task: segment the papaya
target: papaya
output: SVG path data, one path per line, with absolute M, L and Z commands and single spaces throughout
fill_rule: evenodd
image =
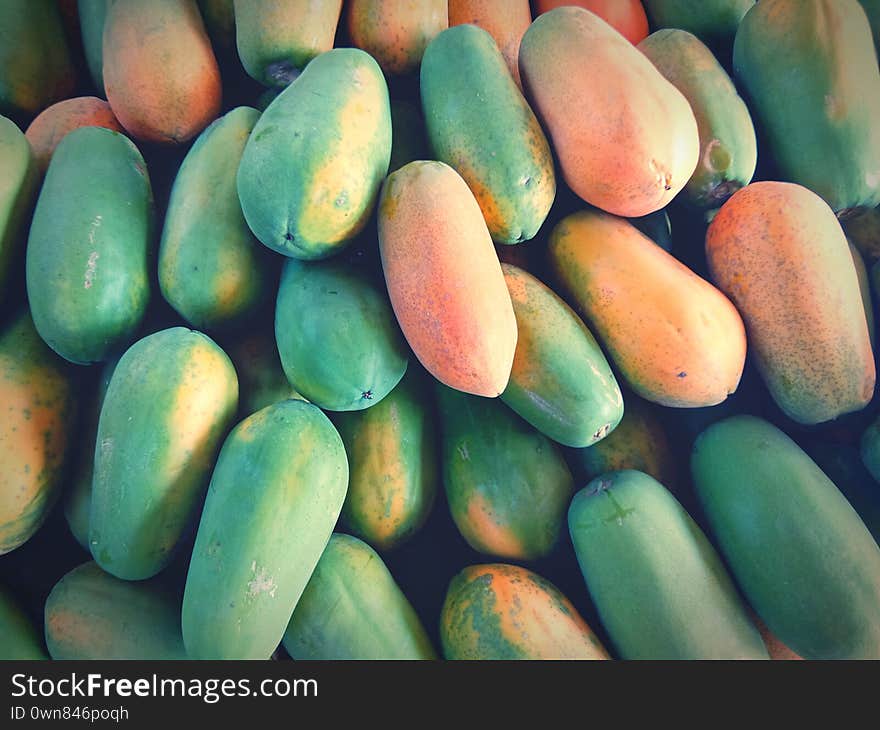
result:
M 0 167 L 3 171 L 0 181 L 0 286 L 4 291 L 10 270 L 23 250 L 26 237 L 26 226 L 38 191 L 39 179 L 36 162 L 32 149 L 25 136 L 14 122 L 0 115 Z
M 447 660 L 559 660 L 564 659 L 597 660 L 609 659 L 608 653 L 569 600 L 550 582 L 533 572 L 519 566 L 503 564 L 486 564 L 466 567 L 451 580 L 441 611 L 440 632 L 443 654 Z
M 852 208 L 877 206 L 880 201 L 880 70 L 869 24 L 857 0 L 762 0 L 746 13 L 737 31 L 733 52 L 733 69 L 747 96 L 752 113 L 763 128 L 769 152 L 775 160 L 783 180 L 803 185 L 821 196 L 835 212 L 844 215 Z
M 216 53 L 218 51 L 227 52 L 235 48 L 236 40 L 236 29 L 234 4 L 233 0 L 198 0 L 199 8 L 205 27 Z
M 51 657 L 56 660 L 182 660 L 186 658 L 181 632 L 179 598 L 158 580 L 135 582 L 120 580 L 105 572 L 94 562 L 87 562 L 66 573 L 52 589 L 45 603 L 45 638 Z
M 290 384 L 283 370 L 278 352 L 273 329 L 258 328 L 236 335 L 229 344 L 227 352 L 235 367 L 239 381 L 239 415 L 244 418 L 271 404 L 292 398 L 305 400 Z
M 333 48 L 334 39 L 342 8 L 342 0 L 322 0 L 318 3 L 299 0 L 234 0 L 234 17 L 237 51 L 246 72 L 262 85 L 284 87 L 290 84 L 313 58 Z
M 43 645 L 43 641 L 33 623 L 14 599 L 6 590 L 0 589 L 0 660 L 4 661 L 15 660 L 44 660 L 49 658 Z
M 252 231 L 264 245 L 287 256 L 305 259 L 324 258 L 338 251 L 365 227 L 389 164 L 391 148 L 391 122 L 387 86 L 378 66 L 368 54 L 356 49 L 339 48 L 323 54 L 271 102 L 257 122 L 246 144 L 237 175 L 237 188 L 244 216 Z
M 709 46 L 717 45 L 728 48 L 733 41 L 740 23 L 745 15 L 755 4 L 755 0 L 642 0 L 655 29 L 674 28 L 684 30 L 693 34 Z
M 268 253 L 252 234 L 242 214 L 237 191 L 236 176 L 240 159 L 249 136 L 260 114 L 252 107 L 237 107 L 215 121 L 200 134 L 181 164 L 170 194 L 160 244 L 158 261 L 159 285 L 165 299 L 193 327 L 209 330 L 232 326 L 250 317 L 266 296 L 269 285 L 269 266 Z
M 346 494 L 348 468 L 343 444 L 336 430 L 318 407 L 298 400 L 287 400 L 268 406 L 240 422 L 227 437 L 216 463 L 201 518 L 187 577 L 182 610 L 183 638 L 189 656 L 194 659 L 267 659 L 280 643 L 292 613 L 332 533 Z
M 441 457 L 443 480 L 452 518 L 467 543 L 478 552 L 515 560 L 533 560 L 547 556 L 556 546 L 563 531 L 565 511 L 574 491 L 573 478 L 558 447 L 497 400 L 487 400 L 438 385 L 441 432 Z
M 632 469 L 599 475 L 573 497 L 568 513 L 568 524 L 577 559 L 593 603 L 621 659 L 767 659 L 766 649 L 716 551 L 691 517 L 664 486 L 648 475 Z
M 103 32 L 108 9 L 112 0 L 78 0 L 77 6 L 81 38 L 88 70 L 95 88 L 100 95 L 105 96 L 103 76 Z
M 349 0 L 346 4 L 346 29 L 353 45 L 369 53 L 376 60 L 386 75 L 403 75 L 417 70 L 426 46 L 437 34 L 449 26 L 446 0 L 421 0 L 415 3 L 408 0 Z
M 449 27 L 466 24 L 472 24 L 488 32 L 496 43 L 517 86 L 522 88 L 518 63 L 519 50 L 522 37 L 532 21 L 531 11 L 528 0 L 448 0 L 448 21 Z
M 0 423 L 0 555 L 6 554 L 25 543 L 45 521 L 58 496 L 64 469 L 72 441 L 71 431 L 76 409 L 76 384 L 67 364 L 46 346 L 37 333 L 29 314 L 26 310 L 17 315 L 0 334 L 0 399 L 4 415 Z
M 410 539 L 424 524 L 434 504 L 439 470 L 434 419 L 432 394 L 418 368 L 410 367 L 400 382 L 381 402 L 366 410 L 334 414 L 333 421 L 343 441 L 348 459 L 350 476 L 348 489 L 341 515 L 342 522 L 351 533 L 381 551 L 388 551 Z
M 787 435 L 765 420 L 741 414 L 715 423 L 703 432 L 694 443 L 690 461 L 694 487 L 716 542 L 746 598 L 773 634 L 804 659 L 877 659 L 880 655 L 880 548 L 853 508 L 829 478 Z
M 685 96 L 668 81 L 642 53 L 597 15 L 578 7 L 561 7 L 538 16 L 526 32 L 521 43 L 519 61 L 524 90 L 550 138 L 564 178 L 571 190 L 583 200 L 608 212 L 627 217 L 644 216 L 666 206 L 688 182 L 697 166 L 699 155 L 699 135 L 696 119 Z
M 641 0 L 535 0 L 536 14 L 542 14 L 562 6 L 577 6 L 596 14 L 626 38 L 631 44 L 636 45 L 648 35 L 649 30 L 647 17 Z
M 672 249 L 672 230 L 670 218 L 666 210 L 664 209 L 647 215 L 628 219 L 630 223 L 655 243 L 666 251 L 671 253 Z
M 293 612 L 283 638 L 283 646 L 295 660 L 423 660 L 436 659 L 436 654 L 418 615 L 396 582 L 380 556 L 367 544 L 355 537 L 334 532 L 323 552 Z
M 409 353 L 385 293 L 368 271 L 339 260 L 308 262 L 288 259 L 284 266 L 276 304 L 275 323 L 276 340 L 283 368 L 290 384 L 309 401 L 327 410 L 340 411 L 361 410 L 379 403 L 398 383 L 407 369 Z
M 552 156 L 547 140 L 534 114 L 510 75 L 500 51 L 489 33 L 473 25 L 461 25 L 442 31 L 430 43 L 425 51 L 420 70 L 420 90 L 428 137 L 435 158 L 450 165 L 461 175 L 477 199 L 493 240 L 503 243 L 516 243 L 533 238 L 546 218 L 555 197 L 556 186 Z
M 564 218 L 553 230 L 549 244 L 551 266 L 564 294 L 571 300 L 604 347 L 629 387 L 638 395 L 650 401 L 670 407 L 700 407 L 718 404 L 737 389 L 746 356 L 746 338 L 742 320 L 731 302 L 723 294 L 637 230 L 628 221 L 597 211 L 582 211 Z
M 218 116 L 221 103 L 221 82 L 219 69 L 195 0 L 112 0 L 107 12 L 103 38 L 103 77 L 107 98 L 118 120 L 131 135 L 140 140 L 168 144 L 180 144 L 193 138 Z
M 751 612 L 749 613 L 765 644 L 770 660 L 783 661 L 802 660 L 802 658 L 788 647 L 769 631 L 765 624 Z
M 70 95 L 73 91 L 76 79 L 58 5 L 52 0 L 4 0 L 0 5 L 0 113 L 31 117 L 53 103 Z
M 146 165 L 139 151 L 124 135 L 99 127 L 83 127 L 67 134 L 55 150 L 38 199 L 28 239 L 26 257 L 27 290 L 35 325 L 46 343 L 65 358 L 80 365 L 103 360 L 129 345 L 142 321 L 150 298 L 150 269 L 153 257 L 154 209 L 152 192 Z
M 218 448 L 237 406 L 238 386 L 235 370 L 227 355 L 207 336 L 180 326 L 151 333 L 131 346 L 120 359 L 112 375 L 101 410 L 96 440 L 92 499 L 89 522 L 89 546 L 100 568 L 124 580 L 141 580 L 155 575 L 167 566 L 197 513 Z
M 857 274 L 859 289 L 865 313 L 866 322 L 868 329 L 870 343 L 873 349 L 875 342 L 875 319 L 872 298 L 870 278 L 862 255 L 857 247 L 848 239 L 849 248 Z
M 510 375 L 516 345 L 517 327 L 513 308 L 491 237 L 477 202 L 464 180 L 449 165 L 434 161 L 414 161 L 388 176 L 383 186 L 378 211 L 379 247 L 384 274 L 394 313 L 409 344 L 419 361 L 435 378 L 446 385 L 472 394 L 495 397 L 505 389 Z
M 28 127 L 25 134 L 33 150 L 41 175 L 45 173 L 55 149 L 66 134 L 75 129 L 87 126 L 103 127 L 118 132 L 124 132 L 108 103 L 102 99 L 88 96 L 63 100 L 48 107 L 37 116 Z
M 864 208 L 841 220 L 841 224 L 848 238 L 864 257 L 866 265 L 870 268 L 880 257 L 880 208 Z
M 510 380 L 500 398 L 512 409 L 539 431 L 555 441 L 572 447 L 584 447 L 600 441 L 616 428 L 623 415 L 623 400 L 618 384 L 602 351 L 592 334 L 570 307 L 542 282 L 522 269 L 503 263 L 502 268 L 517 320 L 518 338 Z
M 772 397 L 786 415 L 801 424 L 817 424 L 865 407 L 872 397 L 875 383 L 875 366 L 856 270 L 841 226 L 826 201 L 803 186 L 783 182 L 758 182 L 741 189 L 726 202 L 709 226 L 706 237 L 706 255 L 712 279 L 731 298 L 744 319 L 755 362 Z
M 637 46 L 656 67 L 688 100 L 697 122 L 700 142 L 700 154 L 696 169 L 683 190 L 683 198 L 697 207 L 706 209 L 719 207 L 733 192 L 752 181 L 757 162 L 757 140 L 749 111 L 726 72 L 709 49 L 693 34 L 679 29 L 665 29 L 654 32 Z
M 589 481 L 607 472 L 630 470 L 636 470 L 647 474 L 672 490 L 678 483 L 677 464 L 670 446 L 670 440 L 659 416 L 658 410 L 653 405 L 629 393 L 624 399 L 623 419 L 605 438 L 589 447 L 569 450 L 571 468 L 577 479 Z
M 394 99 L 390 103 L 390 108 L 392 131 L 392 145 L 388 173 L 393 172 L 412 161 L 429 158 L 427 139 L 424 120 L 420 109 L 417 105 L 405 100 Z

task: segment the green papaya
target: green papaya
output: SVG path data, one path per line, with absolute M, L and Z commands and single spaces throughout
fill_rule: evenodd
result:
M 49 346 L 68 360 L 80 364 L 102 361 L 128 346 L 142 321 L 149 301 L 154 221 L 153 197 L 145 163 L 136 147 L 122 134 L 99 127 L 83 127 L 66 134 L 54 152 L 36 205 L 27 245 L 26 266 L 27 290 L 35 326 Z
M 0 116 L 0 167 L 3 171 L 0 181 L 0 287 L 5 290 L 10 268 L 24 247 L 27 222 L 39 183 L 35 157 L 27 138 L 17 125 L 7 118 Z
M 323 552 L 294 610 L 284 635 L 283 646 L 295 660 L 420 660 L 435 659 L 436 655 L 419 617 L 378 554 L 366 543 L 349 535 L 334 533 Z
M 390 110 L 392 130 L 392 143 L 388 175 L 412 161 L 427 159 L 430 157 L 424 119 L 418 106 L 408 101 L 395 99 L 390 102 Z
M 82 43 L 89 72 L 95 87 L 101 96 L 106 97 L 103 79 L 103 36 L 104 24 L 109 4 L 113 0 L 78 0 L 77 4 Z
M 861 519 L 835 485 L 796 443 L 772 424 L 753 416 L 739 415 L 713 424 L 696 439 L 690 458 L 695 489 L 712 532 L 745 597 L 774 635 L 804 659 L 880 659 L 880 549 Z
M 261 327 L 238 335 L 231 340 L 227 351 L 235 367 L 239 380 L 239 413 L 242 419 L 273 403 L 292 398 L 305 400 L 290 384 L 283 370 L 277 348 L 273 329 L 265 330 Z
M 183 636 L 189 657 L 196 659 L 267 659 L 280 643 L 292 613 L 330 537 L 345 498 L 349 470 L 342 441 L 327 417 L 316 406 L 297 400 L 287 400 L 269 406 L 245 419 L 234 428 L 223 445 L 211 480 L 187 576 L 182 611 Z
M 548 555 L 557 544 L 564 525 L 565 511 L 575 487 L 572 476 L 557 446 L 523 420 L 499 400 L 470 395 L 438 384 L 437 388 L 440 411 L 442 474 L 450 511 L 458 529 L 469 545 L 479 552 L 519 560 L 532 560 Z
M 357 49 L 341 48 L 324 53 L 309 64 L 305 71 L 270 103 L 257 122 L 246 144 L 237 175 L 237 189 L 245 219 L 257 238 L 266 246 L 287 256 L 305 259 L 324 258 L 338 251 L 366 226 L 388 168 L 391 149 L 391 121 L 387 85 L 378 64 L 366 53 Z
M 17 660 L 44 660 L 49 658 L 43 645 L 43 641 L 38 631 L 30 619 L 7 591 L 0 588 L 0 661 Z
M 173 184 L 165 218 L 159 252 L 159 283 L 163 296 L 188 323 L 197 328 L 211 330 L 239 323 L 252 315 L 263 299 L 269 286 L 269 262 L 266 250 L 251 233 L 241 211 L 236 186 L 236 176 L 240 159 L 249 136 L 260 115 L 257 110 L 249 107 L 237 107 L 215 121 L 201 133 L 183 161 Z
M 654 28 L 673 28 L 685 30 L 693 34 L 709 45 L 718 44 L 727 46 L 732 43 L 738 28 L 744 16 L 755 4 L 755 0 L 643 0 L 647 12 Z
M 236 35 L 234 5 L 233 0 L 198 0 L 199 9 L 209 36 L 215 49 L 215 55 L 219 51 L 229 51 L 234 48 Z
M 155 575 L 167 566 L 198 510 L 218 448 L 237 407 L 238 385 L 235 370 L 227 355 L 207 336 L 179 326 L 148 335 L 131 346 L 119 360 L 109 383 L 101 411 L 96 441 L 92 499 L 89 522 L 89 543 L 92 554 L 101 569 L 125 580 L 141 580 Z
M 446 29 L 434 37 L 425 50 L 420 69 L 420 90 L 428 137 L 436 159 L 452 166 L 467 183 L 479 204 L 493 240 L 513 244 L 533 238 L 546 218 L 555 197 L 556 185 L 550 146 L 536 117 L 521 92 L 492 36 L 478 26 L 466 24 Z
M 325 409 L 336 411 L 360 410 L 377 404 L 397 385 L 407 368 L 409 352 L 384 288 L 369 272 L 341 260 L 306 262 L 290 259 L 285 264 L 278 293 L 275 318 L 275 333 L 282 365 L 290 384 L 308 400 Z

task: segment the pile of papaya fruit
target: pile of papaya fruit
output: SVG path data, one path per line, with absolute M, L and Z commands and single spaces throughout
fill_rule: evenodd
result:
M 880 2 L 873 0 L 127 0 L 3 0 L 0 9 L 0 659 L 880 659 L 880 425 L 876 390 L 875 304 L 880 293 Z

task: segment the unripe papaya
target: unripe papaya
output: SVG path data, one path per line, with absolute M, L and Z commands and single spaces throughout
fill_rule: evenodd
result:
M 706 255 L 712 278 L 733 301 L 744 318 L 754 359 L 774 400 L 789 417 L 803 424 L 818 424 L 866 406 L 874 393 L 875 367 L 857 275 L 845 236 L 831 209 L 818 195 L 799 185 L 779 182 L 757 182 L 735 193 L 724 205 L 709 226 L 706 239 Z
M 0 660 L 4 661 L 13 660 L 43 660 L 48 659 L 42 638 L 30 619 L 7 591 L 0 588 Z
M 520 69 L 525 91 L 550 137 L 564 177 L 572 191 L 590 204 L 620 216 L 642 216 L 664 207 L 685 186 L 695 170 L 699 156 L 699 135 L 695 117 L 685 96 L 660 74 L 649 60 L 601 18 L 579 7 L 561 7 L 539 16 L 524 35 L 520 51 Z
M 235 47 L 236 35 L 234 0 L 198 0 L 199 9 L 207 32 L 216 51 L 226 53 Z
M 306 400 L 290 384 L 283 370 L 277 348 L 273 327 L 267 328 L 259 327 L 251 331 L 236 334 L 228 346 L 227 352 L 235 367 L 239 380 L 239 413 L 242 419 L 271 404 L 292 398 Z
M 641 0 L 535 0 L 536 14 L 542 14 L 562 6 L 577 6 L 596 14 L 615 29 L 635 46 L 649 34 L 648 20 Z
M 105 95 L 103 76 L 103 38 L 104 26 L 108 9 L 112 0 L 78 0 L 77 5 L 82 43 L 89 72 L 96 90 L 103 96 Z
M 23 249 L 27 235 L 26 228 L 39 185 L 39 175 L 35 157 L 32 149 L 25 136 L 14 122 L 0 115 L 0 167 L 3 171 L 0 181 L 0 287 L 5 288 L 9 270 Z
M 657 28 L 673 28 L 685 30 L 695 35 L 708 45 L 720 45 L 728 49 L 734 38 L 740 23 L 745 15 L 755 4 L 755 0 L 643 0 L 646 9 L 652 21 L 653 26 Z
M 378 217 L 380 251 L 385 278 L 395 315 L 414 354 L 435 378 L 452 388 L 489 397 L 501 394 L 509 379 L 517 338 L 516 320 L 503 274 L 478 203 L 462 178 L 453 169 L 441 162 L 415 161 L 388 176 L 381 193 Z

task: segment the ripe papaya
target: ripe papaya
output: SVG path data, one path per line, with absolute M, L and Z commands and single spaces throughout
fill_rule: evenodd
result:
M 240 422 L 227 437 L 216 463 L 198 531 L 186 581 L 182 613 L 183 637 L 191 659 L 267 659 L 280 643 L 292 613 L 328 541 L 344 501 L 349 471 L 342 441 L 326 416 L 316 406 L 297 400 L 287 400 L 269 406 Z
M 767 652 L 758 632 L 747 616 L 746 609 L 721 561 L 707 538 L 671 493 L 652 477 L 638 471 L 628 470 L 601 474 L 574 496 L 568 514 L 568 524 L 575 552 L 592 600 L 618 652 L 622 659 L 767 659 Z
M 118 120 L 129 133 L 138 139 L 152 142 L 178 144 L 188 141 L 204 129 L 219 114 L 221 102 L 221 82 L 219 69 L 195 0 L 113 0 L 107 11 L 103 40 L 103 76 L 107 98 Z
M 603 439 L 617 426 L 623 415 L 623 400 L 618 384 L 602 351 L 592 334 L 570 307 L 548 287 L 526 271 L 508 264 L 501 264 L 517 320 L 518 338 L 510 380 L 500 398 L 512 409 L 539 431 L 555 441 L 572 447 L 585 447 Z
M 767 137 L 767 146 L 785 180 L 805 186 L 820 195 L 838 213 L 843 214 L 852 208 L 877 206 L 880 201 L 880 71 L 869 24 L 857 0 L 761 0 L 745 15 L 736 34 L 733 57 L 734 71 L 746 93 L 752 111 Z
M 516 560 L 534 560 L 548 555 L 556 546 L 563 529 L 566 509 L 574 490 L 574 481 L 558 447 L 524 421 L 499 400 L 487 400 L 438 385 L 441 432 L 441 456 L 443 480 L 452 518 L 467 543 L 478 552 Z
M 502 55 L 489 33 L 473 25 L 462 25 L 442 31 L 428 45 L 420 68 L 420 91 L 428 138 L 436 158 L 454 168 L 467 183 L 479 204 L 493 240 L 503 243 L 517 243 L 533 238 L 546 218 L 555 197 L 556 187 L 553 162 L 548 142 L 534 114 L 508 72 Z
M 552 232 L 549 247 L 551 266 L 564 291 L 592 328 L 631 389 L 647 400 L 671 407 L 699 407 L 718 404 L 738 387 L 745 360 L 746 340 L 742 320 L 731 302 L 719 291 L 646 237 L 627 221 L 598 211 L 583 211 L 564 218 Z
M 710 46 L 730 47 L 743 17 L 755 4 L 755 0 L 643 0 L 645 8 L 655 28 L 673 28 L 688 31 Z
M 854 509 L 822 470 L 788 436 L 767 421 L 742 414 L 713 424 L 696 439 L 690 459 L 695 489 L 717 544 L 748 601 L 775 636 L 805 659 L 880 658 L 880 548 Z
M 24 250 L 26 235 L 26 226 L 38 191 L 39 179 L 36 162 L 32 149 L 25 136 L 14 122 L 0 115 L 0 167 L 3 171 L 0 181 L 0 287 L 5 290 L 10 268 L 16 261 L 20 252 Z
M 466 24 L 473 24 L 488 32 L 494 39 L 517 86 L 522 88 L 518 63 L 519 50 L 522 37 L 532 21 L 531 9 L 528 0 L 448 0 L 448 19 L 449 27 Z
M 119 360 L 109 384 L 101 410 L 96 441 L 92 500 L 89 524 L 89 542 L 92 555 L 103 570 L 125 580 L 139 580 L 151 577 L 167 566 L 197 511 L 218 449 L 237 405 L 238 385 L 235 371 L 227 355 L 207 336 L 179 326 L 148 335 L 131 346 Z
M 380 556 L 366 543 L 349 535 L 334 533 L 323 552 L 293 612 L 283 638 L 283 646 L 295 660 L 428 660 L 437 657 L 418 615 L 394 579 Z
M 419 106 L 408 101 L 395 99 L 391 101 L 390 107 L 392 130 L 392 146 L 388 173 L 393 172 L 412 161 L 425 159 L 429 157 L 427 139 L 424 120 Z
M 647 17 L 641 0 L 536 0 L 535 6 L 537 14 L 542 14 L 562 6 L 577 6 L 587 10 L 597 15 L 610 25 L 634 45 L 643 40 L 648 34 L 649 30 Z
M 250 331 L 236 334 L 232 339 L 226 350 L 235 367 L 239 381 L 239 415 L 244 418 L 271 404 L 292 398 L 306 400 L 290 384 L 283 370 L 278 352 L 273 328 L 258 327 Z
M 380 402 L 367 410 L 335 414 L 332 419 L 343 441 L 349 463 L 350 480 L 341 519 L 348 530 L 380 551 L 391 550 L 407 540 L 422 527 L 434 505 L 439 468 L 436 445 L 432 394 L 418 368 L 412 365 L 398 385 Z
M 251 107 L 237 107 L 214 122 L 200 134 L 182 162 L 171 190 L 159 250 L 159 283 L 163 296 L 188 323 L 197 328 L 211 330 L 239 323 L 253 314 L 266 295 L 269 287 L 269 266 L 268 253 L 251 232 L 242 214 L 237 192 L 236 175 L 243 150 L 260 113 Z
M 41 636 L 31 620 L 8 592 L 0 587 L 0 660 L 4 661 L 13 660 L 44 660 L 48 658 Z
M 440 32 L 449 26 L 446 0 L 421 0 L 415 3 L 407 0 L 349 0 L 346 5 L 346 26 L 349 37 L 353 44 L 373 56 L 387 75 L 403 75 L 417 70 L 426 46 Z
M 730 78 L 709 49 L 694 34 L 678 29 L 657 30 L 637 46 L 667 79 L 679 89 L 688 101 L 697 121 L 700 143 L 700 154 L 696 169 L 684 189 L 683 194 L 687 201 L 701 208 L 718 208 L 733 192 L 752 181 L 757 162 L 757 145 L 755 131 L 749 111 Z
M 143 158 L 135 146 L 123 135 L 100 127 L 83 127 L 66 135 L 54 152 L 38 199 L 28 239 L 26 258 L 27 289 L 35 325 L 46 343 L 65 358 L 80 365 L 103 360 L 128 345 L 143 320 L 150 295 L 150 268 L 153 256 L 154 210 L 150 181 Z
M 467 567 L 455 576 L 449 585 L 441 613 L 440 632 L 444 657 L 448 660 L 556 660 L 565 659 L 598 660 L 609 659 L 608 653 L 569 600 L 549 581 L 522 567 L 504 564 L 487 564 Z
M 732 299 L 744 319 L 754 360 L 774 400 L 788 416 L 802 424 L 820 423 L 863 408 L 872 398 L 875 382 L 875 367 L 857 275 L 845 236 L 831 209 L 818 195 L 799 185 L 781 182 L 758 182 L 741 189 L 726 202 L 709 226 L 706 238 L 706 256 L 713 281 Z
M 49 594 L 45 606 L 45 636 L 50 655 L 54 660 L 182 660 L 186 658 L 181 634 L 179 598 L 158 580 L 135 582 L 120 580 L 105 572 L 93 561 L 76 567 L 61 578 Z
M 108 9 L 113 0 L 78 0 L 77 5 L 81 37 L 87 66 L 94 86 L 100 95 L 106 96 L 103 78 L 103 39 L 104 27 Z
M 517 338 L 516 319 L 498 259 L 478 203 L 465 182 L 452 168 L 442 162 L 414 161 L 388 176 L 382 189 L 378 214 L 379 245 L 384 274 L 395 315 L 412 350 L 430 374 L 449 387 L 493 398 L 505 389 L 511 370 Z
M 66 363 L 47 347 L 40 338 L 27 311 L 23 311 L 14 318 L 0 335 L 0 399 L 4 415 L 0 422 L 0 555 L 10 552 L 27 541 L 43 523 L 57 498 L 71 442 L 71 428 L 75 418 L 76 392 L 74 379 Z
M 248 0 L 234 0 L 234 18 L 237 50 L 243 66 L 250 76 L 264 85 L 284 87 L 290 84 L 313 58 L 332 49 L 343 0 L 324 0 L 320 2 Z
M 327 410 L 340 411 L 361 410 L 379 403 L 398 383 L 407 369 L 409 353 L 381 283 L 374 280 L 369 272 L 339 259 L 309 263 L 288 258 L 285 264 L 278 293 L 275 317 L 275 333 L 282 365 L 291 385 L 308 400 Z
M 306 259 L 323 258 L 336 252 L 365 227 L 389 164 L 391 148 L 391 122 L 387 86 L 378 66 L 368 54 L 356 49 L 339 48 L 323 54 L 269 104 L 254 127 L 244 151 L 237 176 L 237 187 L 243 213 L 252 231 L 264 245 L 287 256 Z
M 664 78 L 648 59 L 601 18 L 579 7 L 561 7 L 539 16 L 524 35 L 520 50 L 520 69 L 526 95 L 547 130 L 566 182 L 573 192 L 587 202 L 609 212 L 630 217 L 646 215 L 665 206 L 685 186 L 695 170 L 699 156 L 699 135 L 695 117 L 685 96 Z

